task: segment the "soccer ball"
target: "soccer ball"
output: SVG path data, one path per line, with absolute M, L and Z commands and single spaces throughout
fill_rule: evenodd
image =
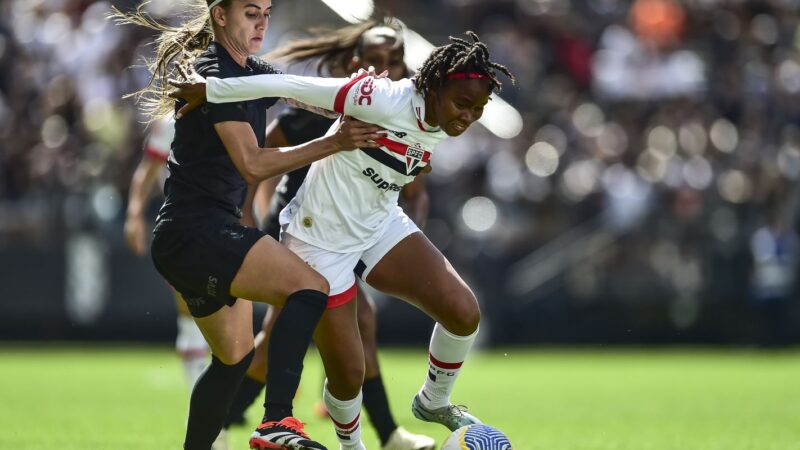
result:
M 475 424 L 462 427 L 452 432 L 443 445 L 441 450 L 512 450 L 510 442 L 507 436 L 499 430 L 490 426 L 482 424 Z

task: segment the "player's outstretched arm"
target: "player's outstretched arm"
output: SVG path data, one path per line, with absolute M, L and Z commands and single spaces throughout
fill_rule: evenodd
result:
M 183 99 L 188 103 L 181 108 L 176 116 L 179 118 L 206 101 L 213 103 L 226 103 L 251 100 L 266 97 L 289 98 L 314 107 L 349 115 L 366 122 L 379 123 L 391 114 L 391 80 L 373 77 L 370 72 L 363 72 L 352 78 L 329 78 L 307 77 L 282 74 L 271 74 L 220 79 L 215 77 L 205 79 L 195 74 L 185 81 L 172 80 L 168 81 L 174 87 L 169 96 Z

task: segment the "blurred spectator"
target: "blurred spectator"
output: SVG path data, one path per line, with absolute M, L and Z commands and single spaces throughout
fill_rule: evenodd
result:
M 781 304 L 788 312 L 797 307 L 797 220 L 785 221 L 779 226 L 769 220 L 771 194 L 800 182 L 800 24 L 796 0 L 749 2 L 684 0 L 500 0 L 489 2 L 473 0 L 378 0 L 376 4 L 398 14 L 411 27 L 435 43 L 472 28 L 489 44 L 494 57 L 517 73 L 518 87 L 506 86 L 502 95 L 521 111 L 526 127 L 513 140 L 500 140 L 481 128 L 441 146 L 433 162 L 432 217 L 427 231 L 435 243 L 471 277 L 493 292 L 492 307 L 509 313 L 488 314 L 502 326 L 535 310 L 542 297 L 557 302 L 565 318 L 593 308 L 623 308 L 634 322 L 665 335 L 705 330 L 698 338 L 728 340 L 726 326 L 715 321 L 729 313 L 747 318 L 748 291 L 763 304 Z M 117 99 L 145 84 L 142 70 L 125 70 L 151 49 L 142 45 L 151 37 L 132 27 L 118 27 L 102 19 L 110 2 L 87 0 L 6 0 L 0 6 L 0 246 L 19 235 L 37 243 L 63 228 L 121 229 L 124 192 L 137 158 L 142 138 L 134 103 Z M 272 31 L 292 33 L 309 25 L 303 11 L 322 5 L 314 0 L 300 0 L 275 14 L 294 14 L 295 29 Z M 147 5 L 155 19 L 174 16 L 174 1 L 160 0 Z M 746 276 L 752 238 L 754 247 L 752 277 Z M 133 7 L 135 0 L 112 0 L 121 8 Z M 795 218 L 799 214 L 789 201 L 785 215 Z M 512 333 L 513 327 L 499 326 L 496 333 Z M 548 253 L 548 243 L 556 242 L 559 252 Z

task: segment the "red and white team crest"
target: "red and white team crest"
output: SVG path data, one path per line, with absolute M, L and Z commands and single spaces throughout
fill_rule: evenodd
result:
M 424 159 L 425 151 L 419 148 L 412 147 L 408 147 L 405 154 L 406 170 L 406 174 L 410 174 L 412 170 L 416 168 L 419 164 Z

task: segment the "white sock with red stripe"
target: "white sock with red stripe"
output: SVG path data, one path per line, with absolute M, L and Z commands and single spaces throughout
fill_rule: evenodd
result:
M 446 330 L 441 324 L 437 323 L 432 334 L 429 351 L 429 372 L 425 382 L 419 393 L 420 400 L 427 409 L 437 409 L 450 404 L 450 396 L 454 388 L 455 381 L 460 371 L 464 360 L 478 334 L 477 330 L 469 336 L 457 336 Z
M 177 328 L 176 349 L 182 361 L 185 377 L 190 393 L 198 378 L 210 363 L 208 346 L 202 334 L 192 318 L 187 316 L 179 315 L 177 319 Z
M 348 400 L 341 400 L 337 399 L 328 391 L 326 378 L 323 390 L 323 399 L 328 411 L 330 417 L 334 425 L 336 434 L 342 450 L 366 450 L 361 440 L 361 427 L 360 416 L 362 400 L 362 394 L 360 390 L 358 394 L 354 399 Z

